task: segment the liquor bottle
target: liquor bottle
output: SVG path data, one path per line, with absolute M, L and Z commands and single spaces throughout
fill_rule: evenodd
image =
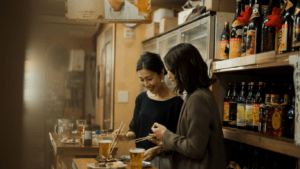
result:
M 220 47 L 220 59 L 222 60 L 229 59 L 229 45 L 230 45 L 229 43 L 230 37 L 229 22 L 225 22 L 224 29 L 221 36 Z
M 231 83 L 229 83 L 227 89 L 227 91 L 224 98 L 224 102 L 223 115 L 223 126 L 229 126 L 229 105 L 231 93 L 231 87 L 232 89 Z
M 260 53 L 261 49 L 261 33 L 262 25 L 261 6 L 261 0 L 255 0 L 255 5 L 254 3 L 252 14 L 248 25 L 247 34 L 247 55 L 251 55 L 255 54 Z
M 230 99 L 229 108 L 230 113 L 229 114 L 229 126 L 232 127 L 236 127 L 236 123 L 237 107 L 237 84 L 235 83 L 233 87 L 233 88 Z
M 292 100 L 292 105 L 286 116 L 286 137 L 290 138 L 294 138 L 295 124 L 295 98 L 293 95 Z
M 300 1 L 298 0 L 298 2 L 295 9 L 293 19 L 294 20 L 293 27 L 293 34 L 292 47 L 292 51 L 299 51 L 300 49 Z
M 84 146 L 92 146 L 92 133 L 91 118 L 91 114 L 88 114 L 87 119 L 87 125 L 85 126 L 84 137 Z
M 286 134 L 287 115 L 291 107 L 290 102 L 290 97 L 287 92 L 284 95 L 283 103 L 281 103 L 282 113 L 282 135 L 280 136 L 285 136 Z
M 258 157 L 259 153 L 258 155 L 258 150 L 255 149 L 254 151 L 254 155 L 252 169 L 259 169 L 258 165 L 259 166 L 258 158 L 260 157 Z
M 292 51 L 292 47 L 293 25 L 293 21 L 292 16 L 294 12 L 296 4 L 295 0 L 287 0 L 286 3 L 285 12 L 282 18 L 283 22 L 282 21 L 281 35 L 280 52 L 281 53 L 291 52 Z
M 241 56 L 243 56 L 241 57 L 246 56 L 246 46 L 247 32 L 248 24 L 243 24 L 242 35 L 241 51 Z M 242 4 L 242 12 L 245 12 L 245 6 L 246 5 Z
M 257 92 L 255 96 L 253 107 L 253 127 L 254 131 L 258 132 L 259 122 L 259 114 L 260 106 L 263 102 L 264 104 L 264 95 L 263 86 L 263 82 L 259 82 L 259 86 Z
M 284 103 L 284 95 L 288 95 L 288 83 L 284 83 L 282 90 L 281 88 L 280 97 L 280 101 L 279 102 L 280 104 Z
M 242 82 L 242 85 L 238 99 L 237 108 L 237 128 L 240 129 L 245 129 L 245 114 L 246 108 L 245 110 L 246 102 L 246 96 L 245 87 L 246 83 L 244 82 Z
M 237 58 L 237 57 L 241 57 L 241 48 L 242 36 L 242 32 L 243 26 L 241 22 L 237 20 L 237 16 L 238 17 L 242 16 L 240 15 L 242 6 L 242 0 L 236 0 L 236 14 L 231 27 L 230 38 L 230 53 L 229 55 L 230 59 Z
M 274 27 L 268 27 L 264 24 L 268 21 L 269 21 L 268 16 L 271 15 L 274 7 L 280 8 L 280 1 L 278 0 L 270 0 L 268 7 L 265 11 L 266 16 L 264 16 L 264 18 L 262 28 L 262 36 L 261 52 L 265 52 L 275 50 L 276 36 L 278 36 L 278 33 L 276 33 L 276 28 Z
M 249 130 L 253 130 L 253 108 L 255 92 L 255 87 L 254 89 L 255 83 L 253 82 L 251 82 L 250 91 L 249 90 L 248 95 L 246 101 L 246 111 L 245 115 L 246 123 L 246 129 Z
M 265 104 L 269 104 L 270 103 L 271 95 L 271 88 L 269 84 L 267 83 L 264 84 L 265 98 Z
M 271 94 L 271 101 L 267 106 L 267 107 L 265 111 L 266 115 L 265 113 L 267 124 L 266 125 L 266 130 L 265 135 L 272 135 L 273 132 L 272 119 L 275 109 L 274 107 L 278 105 L 278 103 L 276 103 L 276 98 L 277 94 Z

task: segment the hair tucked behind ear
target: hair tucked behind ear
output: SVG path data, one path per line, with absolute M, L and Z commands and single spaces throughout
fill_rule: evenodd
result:
M 161 74 L 163 69 L 164 69 L 164 75 L 168 74 L 167 73 L 167 72 L 164 65 L 163 61 L 161 59 L 160 55 L 154 53 L 148 52 L 146 52 L 142 55 L 141 55 L 137 63 L 136 71 L 142 70 L 144 68 L 150 71 L 156 72 L 159 76 Z
M 175 76 L 176 85 L 175 90 L 181 94 L 184 90 L 188 93 L 192 93 L 198 88 L 207 88 L 217 80 L 209 78 L 207 69 L 208 70 L 207 66 L 198 50 L 192 45 L 187 43 L 182 43 L 172 48 L 166 55 L 164 59 L 167 69 L 172 72 Z

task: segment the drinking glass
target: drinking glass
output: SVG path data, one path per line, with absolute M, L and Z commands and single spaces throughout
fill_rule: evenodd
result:
M 111 147 L 112 140 L 100 140 L 99 143 L 99 156 L 100 158 L 104 157 L 106 160 L 110 155 L 109 156 L 110 149 L 110 145 Z
M 131 168 L 136 169 L 142 169 L 142 162 L 145 150 L 146 149 L 138 148 L 133 148 L 129 149 L 130 154 Z
M 76 120 L 77 130 L 77 134 L 78 138 L 81 138 L 83 133 L 84 133 L 84 129 L 86 124 L 86 120 L 84 119 L 79 119 L 81 120 Z

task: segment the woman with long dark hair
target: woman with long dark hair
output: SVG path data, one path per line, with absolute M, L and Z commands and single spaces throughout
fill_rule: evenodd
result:
M 162 146 L 164 151 L 173 151 L 173 155 L 171 161 L 172 169 L 226 169 L 225 154 L 221 122 L 217 105 L 213 95 L 208 87 L 216 81 L 208 77 L 207 70 L 207 66 L 198 50 L 192 44 L 183 43 L 172 48 L 166 55 L 164 59 L 168 72 L 168 76 L 175 85 L 175 91 L 180 93 L 187 92 L 187 96 L 184 101 L 179 117 L 176 134 L 163 125 L 155 122 L 151 129 L 155 133 L 151 135 L 156 137 L 154 139 L 150 139 L 150 141 Z

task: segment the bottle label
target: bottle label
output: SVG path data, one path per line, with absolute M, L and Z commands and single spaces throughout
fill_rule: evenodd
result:
M 245 115 L 246 119 L 246 125 L 249 126 L 253 126 L 253 104 L 246 104 L 246 117 Z
M 271 100 L 270 94 L 266 94 L 265 97 L 265 104 L 269 104 Z
M 85 130 L 84 133 L 84 137 L 85 141 L 87 139 L 92 139 L 92 131 L 89 131 Z
M 241 38 L 231 38 L 230 41 L 230 59 L 237 58 L 237 57 L 241 57 Z
M 229 121 L 229 102 L 224 102 L 223 118 L 223 121 Z
M 252 55 L 256 53 L 256 41 L 257 37 L 256 37 L 257 35 L 256 30 L 250 30 L 248 31 L 247 32 L 247 56 L 250 55 Z
M 300 47 L 300 29 L 299 31 L 300 26 L 299 22 L 296 21 L 298 20 L 295 20 L 293 26 L 293 39 L 292 46 L 295 47 Z
M 287 1 L 287 6 L 286 4 L 285 10 L 287 10 L 293 7 L 293 3 L 291 1 Z
M 238 103 L 237 106 L 237 126 L 245 126 L 245 104 L 243 103 Z
M 280 51 L 286 51 L 287 49 L 287 44 L 288 30 L 288 24 L 282 24 L 281 33 L 281 38 L 280 47 Z
M 260 104 L 254 104 L 253 107 L 253 126 L 258 126 L 259 124 L 259 108 Z
M 281 126 L 281 115 L 279 111 L 275 111 L 272 117 L 272 128 L 276 130 L 280 128 Z
M 260 17 L 259 4 L 254 4 L 252 14 L 250 18 L 250 20 L 251 20 L 257 17 Z
M 229 40 L 221 40 L 220 43 L 220 59 L 228 59 L 229 57 L 229 53 L 227 53 L 225 52 L 228 44 L 229 42 Z
M 235 20 L 232 25 L 232 27 L 242 26 L 242 22 L 241 22 L 237 20 Z

